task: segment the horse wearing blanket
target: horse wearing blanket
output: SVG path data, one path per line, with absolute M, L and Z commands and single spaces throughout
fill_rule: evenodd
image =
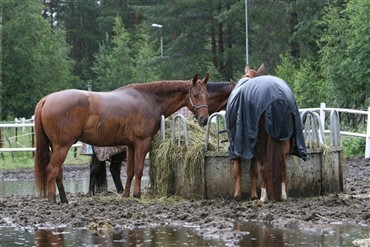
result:
M 251 199 L 257 198 L 256 186 L 259 171 L 262 176 L 261 196 L 260 200 L 264 202 L 268 201 L 268 196 L 277 201 L 287 199 L 287 166 L 286 162 L 288 155 L 292 154 L 306 160 L 306 151 L 300 117 L 294 96 L 292 91 L 285 81 L 277 77 L 267 75 L 254 77 L 246 76 L 239 80 L 239 81 L 229 97 L 226 109 L 226 120 L 229 142 L 229 158 L 234 161 L 233 172 L 235 180 L 234 189 L 234 198 L 240 201 L 241 197 L 240 181 L 241 167 L 241 159 L 256 160 L 251 162 L 250 174 L 252 183 L 251 188 Z

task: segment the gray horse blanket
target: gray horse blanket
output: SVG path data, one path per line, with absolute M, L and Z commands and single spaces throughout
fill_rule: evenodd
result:
M 259 121 L 263 115 L 265 119 L 265 128 L 268 134 L 274 138 L 280 140 L 286 140 L 293 137 L 293 141 L 292 154 L 306 160 L 306 150 L 301 123 L 300 116 L 292 90 L 285 81 L 277 77 L 271 76 L 261 76 L 251 79 L 247 78 L 243 78 L 237 83 L 228 100 L 225 117 L 229 141 L 229 158 L 234 159 L 238 157 L 245 159 L 252 159 L 254 156 L 254 148 L 257 142 Z

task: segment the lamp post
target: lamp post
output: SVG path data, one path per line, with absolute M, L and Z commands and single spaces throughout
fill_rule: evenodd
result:
M 160 28 L 161 35 L 160 38 L 160 49 L 161 57 L 163 57 L 163 42 L 162 31 L 162 27 L 164 27 L 160 24 L 153 23 L 152 25 L 153 26 L 151 27 Z
M 248 55 L 249 51 L 248 47 L 249 49 L 248 42 L 248 9 L 247 0 L 245 0 L 245 21 L 246 37 L 246 64 L 249 64 L 249 60 Z

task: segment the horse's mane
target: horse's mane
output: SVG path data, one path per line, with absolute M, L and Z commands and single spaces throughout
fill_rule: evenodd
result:
M 224 81 L 222 82 L 210 82 L 206 84 L 208 93 L 216 93 L 222 91 L 223 91 L 224 88 L 227 88 L 232 87 L 229 89 L 233 90 L 232 89 L 235 85 L 235 83 L 231 82 Z
M 165 80 L 167 81 L 158 81 L 143 83 L 139 83 L 131 84 L 121 87 L 115 90 L 120 90 L 129 88 L 133 88 L 137 90 L 140 90 L 155 93 L 164 93 L 183 90 L 181 91 L 187 92 L 189 89 L 190 84 L 190 80 L 187 81 L 183 80 L 177 80 L 169 81 Z

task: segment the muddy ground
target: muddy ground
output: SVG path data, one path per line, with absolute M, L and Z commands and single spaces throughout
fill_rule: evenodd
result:
M 132 228 L 172 224 L 194 226 L 198 233 L 204 236 L 211 236 L 229 241 L 236 242 L 242 237 L 243 233 L 233 229 L 234 224 L 246 221 L 252 221 L 270 223 L 276 226 L 290 228 L 299 228 L 322 233 L 330 232 L 333 225 L 342 223 L 347 224 L 370 225 L 370 159 L 353 158 L 345 161 L 346 172 L 344 180 L 344 193 L 308 198 L 290 198 L 284 202 L 262 204 L 257 201 L 244 201 L 238 202 L 231 200 L 186 200 L 179 198 L 150 198 L 145 194 L 141 199 L 125 198 L 113 192 L 92 197 L 88 197 L 85 193 L 72 194 L 68 193 L 69 204 L 50 204 L 45 199 L 41 199 L 34 196 L 16 196 L 6 197 L 0 196 L 0 225 L 15 224 L 19 226 L 30 227 L 49 226 L 64 224 L 71 227 L 112 227 L 115 232 L 124 227 Z M 33 169 L 22 169 L 15 171 L 0 171 L 0 179 L 33 179 Z M 65 178 L 89 177 L 88 165 L 80 165 L 78 166 L 65 166 L 64 173 Z M 148 166 L 144 171 L 147 175 Z

